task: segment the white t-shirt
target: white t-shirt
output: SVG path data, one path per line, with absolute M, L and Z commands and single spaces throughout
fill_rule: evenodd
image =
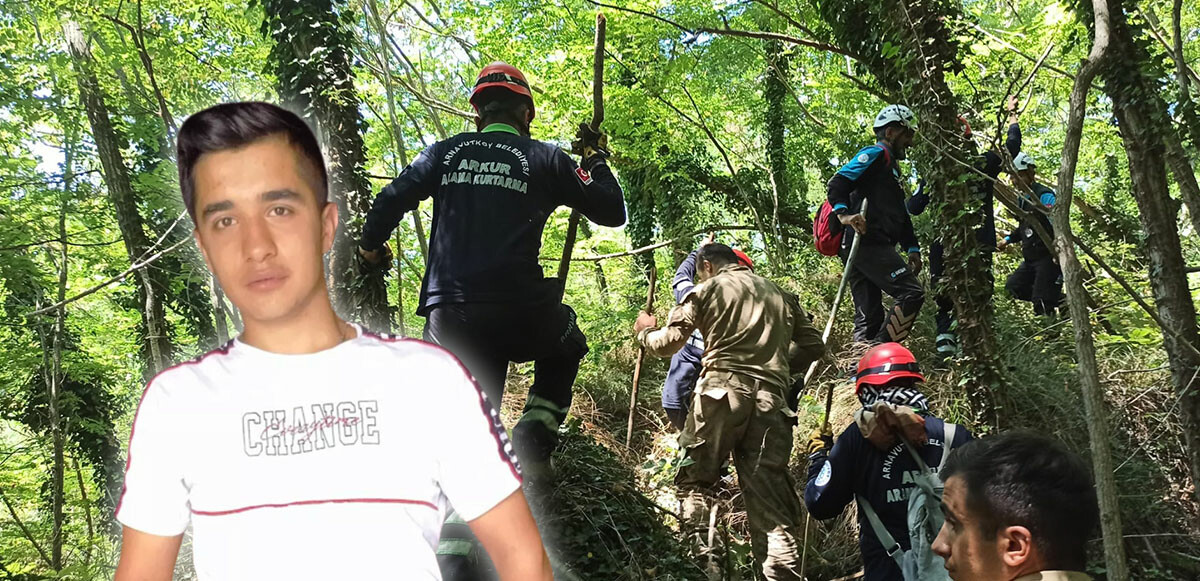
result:
M 195 568 L 200 579 L 440 579 L 435 553 L 442 522 L 451 504 L 468 522 L 482 515 L 520 487 L 520 471 L 500 419 L 459 361 L 443 349 L 426 343 L 365 333 L 314 355 L 285 355 L 266 352 L 236 340 L 198 359 L 172 367 L 155 377 L 145 390 L 133 423 L 125 481 L 116 519 L 130 528 L 159 536 L 179 535 L 192 523 Z

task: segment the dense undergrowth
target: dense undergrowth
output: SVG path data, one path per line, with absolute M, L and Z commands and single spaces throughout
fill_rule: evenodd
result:
M 565 511 L 550 524 L 561 553 L 577 564 L 580 579 L 692 579 L 700 571 L 679 556 L 685 549 L 674 514 L 678 509 L 672 481 L 678 457 L 675 435 L 657 405 L 668 362 L 647 359 L 640 385 L 639 404 L 632 447 L 624 446 L 625 423 L 635 351 L 628 329 L 636 309 L 630 307 L 597 320 L 581 319 L 594 347 L 577 382 L 575 403 L 556 462 L 560 482 L 553 497 L 567 502 Z M 1134 579 L 1149 581 L 1200 579 L 1200 512 L 1193 495 L 1163 352 L 1153 337 L 1098 335 L 1098 357 L 1105 388 L 1124 529 Z M 1088 456 L 1088 436 L 1074 365 L 1071 323 L 1034 318 L 1027 304 L 1009 300 L 997 283 L 996 328 L 1011 385 L 998 393 L 1003 429 L 1029 429 L 1054 435 L 1083 456 Z M 801 450 L 808 433 L 820 423 L 827 388 L 835 389 L 830 421 L 837 433 L 848 424 L 857 405 L 849 375 L 858 353 L 847 347 L 851 313 L 846 305 L 830 342 L 832 353 L 802 397 L 791 470 L 802 488 L 808 461 Z M 936 415 L 963 424 L 979 435 L 960 385 L 969 368 L 956 361 L 944 369 L 933 369 L 933 305 L 930 299 L 908 344 L 927 373 L 924 388 Z M 806 573 L 813 581 L 852 577 L 860 568 L 854 510 L 847 508 L 839 518 L 811 525 Z M 728 549 L 727 574 L 733 579 L 752 579 L 748 539 L 733 468 L 723 496 L 726 510 L 716 528 Z M 837 274 L 830 264 L 810 264 L 812 277 L 781 277 L 784 285 L 799 293 L 819 324 L 824 323 Z M 505 416 L 514 421 L 527 377 L 512 378 Z M 1098 530 L 1092 540 L 1090 572 L 1103 580 L 1103 561 Z M 1000 258 L 997 279 L 1015 266 Z

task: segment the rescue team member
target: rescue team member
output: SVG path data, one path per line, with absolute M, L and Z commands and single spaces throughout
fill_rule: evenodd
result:
M 1099 521 L 1098 501 L 1087 464 L 1055 439 L 1028 432 L 1017 431 L 980 439 L 954 451 L 944 469 L 945 485 L 943 500 L 944 524 L 932 547 L 945 561 L 950 577 L 956 581 L 1090 581 L 1091 577 L 1084 573 L 1088 540 L 1094 538 Z
M 428 261 L 417 313 L 427 318 L 423 337 L 458 354 L 493 401 L 501 402 L 508 363 L 535 361 L 535 376 L 523 414 L 513 431 L 514 446 L 530 476 L 546 476 L 550 457 L 572 400 L 572 386 L 588 346 L 571 307 L 562 304 L 559 280 L 545 277 L 538 259 L 545 222 L 559 205 L 568 205 L 600 225 L 622 226 L 626 216 L 621 188 L 605 162 L 604 136 L 580 131 L 585 153 L 581 167 L 556 145 L 531 139 L 529 126 L 536 114 L 529 86 L 519 69 L 497 61 L 482 69 L 469 98 L 477 113 L 477 132 L 462 133 L 429 147 L 378 195 L 366 219 L 359 251 L 367 262 L 391 264 L 386 241 L 405 213 L 416 210 L 420 201 L 434 197 Z
M 924 379 L 911 352 L 897 343 L 886 343 L 872 348 L 860 359 L 856 376 L 856 394 L 863 406 L 855 415 L 855 419 L 834 442 L 828 424 L 814 432 L 809 443 L 810 460 L 804 501 L 813 518 L 824 520 L 838 516 L 849 503 L 859 497 L 867 502 L 894 541 L 904 551 L 911 549 L 907 517 L 909 496 L 914 488 L 913 477 L 920 468 L 899 437 L 908 438 L 928 468 L 942 465 L 948 450 L 962 445 L 973 437 L 966 429 L 946 422 L 931 415 L 927 398 L 916 385 Z M 901 581 L 903 577 L 899 567 L 875 533 L 864 507 L 859 508 L 860 548 L 864 565 L 864 581 Z
M 453 355 L 430 344 L 372 334 L 338 318 L 331 306 L 321 257 L 331 249 L 339 218 L 336 205 L 327 202 L 327 174 L 316 138 L 299 117 L 267 103 L 228 103 L 189 116 L 178 134 L 178 162 L 183 200 L 195 223 L 195 240 L 218 281 L 243 317 L 244 333 L 221 348 L 158 374 L 144 391 L 133 423 L 124 486 L 115 516 L 125 527 L 116 581 L 171 578 L 185 528 L 193 526 L 195 568 L 200 579 L 439 579 L 434 547 L 449 502 L 457 508 L 492 555 L 504 580 L 551 579 L 550 565 L 520 485 L 519 470 L 496 412 Z
M 1006 288 L 1013 297 L 1019 300 L 1032 302 L 1035 315 L 1055 316 L 1061 299 L 1062 273 L 1054 254 L 1038 234 L 1031 220 L 1022 218 L 1017 229 L 1005 237 L 997 246 L 1003 252 L 1009 244 L 1021 244 L 1023 261 L 1007 279 Z M 1017 180 L 1032 192 L 1033 198 L 1024 195 L 1019 201 L 1020 207 L 1030 213 L 1052 238 L 1054 234 L 1052 222 L 1046 213 L 1055 205 L 1056 195 L 1050 188 L 1036 181 L 1036 164 L 1027 153 L 1022 152 L 1014 158 L 1013 165 L 1017 172 Z
M 970 183 L 973 194 L 978 226 L 975 231 L 977 243 L 984 259 L 987 276 L 986 292 L 990 298 L 992 290 L 992 253 L 996 246 L 997 237 L 995 224 L 994 201 L 995 183 L 1004 166 L 1004 160 L 999 152 L 991 149 L 976 157 L 975 169 L 986 177 L 975 175 Z M 935 315 L 936 329 L 935 345 L 938 358 L 943 360 L 953 356 L 958 351 L 957 338 L 953 330 L 954 317 L 952 300 L 944 288 L 944 246 L 939 238 L 930 245 L 929 257 L 930 279 L 938 290 L 935 296 L 937 311 Z M 1015 96 L 1010 96 L 1006 104 L 1009 115 L 1005 146 L 1009 156 L 1015 158 L 1021 150 L 1022 138 L 1018 120 L 1019 102 Z M 922 214 L 931 199 L 923 186 L 909 199 L 907 206 L 911 215 Z M 969 151 L 974 154 L 976 147 L 971 128 L 965 119 L 960 118 L 963 124 Z
M 917 277 L 921 267 L 920 249 L 905 203 L 905 193 L 901 185 L 898 161 L 905 159 L 917 128 L 915 116 L 907 106 L 889 104 L 876 117 L 873 126 L 878 143 L 862 149 L 832 177 L 827 186 L 827 198 L 842 225 L 852 227 L 843 234 L 840 256 L 845 264 L 855 235 L 863 236 L 848 282 L 856 309 L 854 331 L 854 341 L 866 343 L 901 341 L 907 337 L 924 299 L 924 292 Z M 882 293 L 886 293 L 896 301 L 885 323 Z M 894 250 L 898 243 L 909 253 L 907 263 Z M 864 199 L 869 200 L 866 220 L 860 211 Z
M 684 346 L 672 356 L 662 395 L 662 406 L 672 426 L 677 430 L 683 430 L 693 392 L 700 373 L 704 344 L 703 338 L 698 329 L 691 334 Z M 696 256 L 700 250 L 693 250 L 685 259 L 677 269 L 672 285 L 672 292 L 678 304 L 683 302 L 696 286 Z M 739 263 L 753 270 L 753 261 L 742 250 L 732 249 L 738 258 Z M 702 247 L 713 242 L 714 236 L 710 234 L 702 244 Z
M 684 346 L 692 332 L 699 328 L 706 343 L 692 407 L 679 441 L 685 455 L 675 479 L 681 497 L 683 522 L 711 574 L 717 560 L 707 543 L 708 495 L 718 482 L 722 465 L 732 452 L 746 506 L 756 567 L 769 580 L 799 580 L 799 532 L 804 524 L 795 483 L 788 470 L 795 414 L 785 406 L 785 397 L 791 368 L 805 368 L 824 353 L 824 344 L 793 296 L 739 263 L 737 256 L 727 245 L 714 243 L 703 246 L 696 256 L 699 284 L 669 313 L 666 326 L 659 330 L 655 316 L 642 312 L 634 326 L 639 341 L 653 356 L 668 357 Z

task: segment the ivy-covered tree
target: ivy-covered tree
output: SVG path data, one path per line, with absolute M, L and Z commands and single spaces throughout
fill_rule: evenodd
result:
M 357 257 L 357 242 L 373 196 L 364 168 L 366 151 L 362 135 L 364 127 L 351 59 L 350 17 L 346 6 L 331 1 L 262 0 L 264 14 L 263 31 L 276 40 L 270 56 L 270 66 L 279 84 L 279 93 L 285 105 L 299 113 L 313 125 L 328 157 L 330 198 L 339 206 L 339 226 L 329 264 L 334 305 L 343 315 L 362 322 L 370 328 L 388 331 L 392 327 L 384 275 L 382 271 L 364 269 Z

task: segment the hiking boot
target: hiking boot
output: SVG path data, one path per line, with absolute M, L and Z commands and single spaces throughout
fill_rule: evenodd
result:
M 553 466 L 551 460 L 552 453 L 556 447 L 559 439 L 557 431 L 552 431 L 547 428 L 544 423 L 536 421 L 518 421 L 512 432 L 512 441 L 515 452 L 521 464 L 523 478 L 533 483 L 551 480 L 553 476 Z

